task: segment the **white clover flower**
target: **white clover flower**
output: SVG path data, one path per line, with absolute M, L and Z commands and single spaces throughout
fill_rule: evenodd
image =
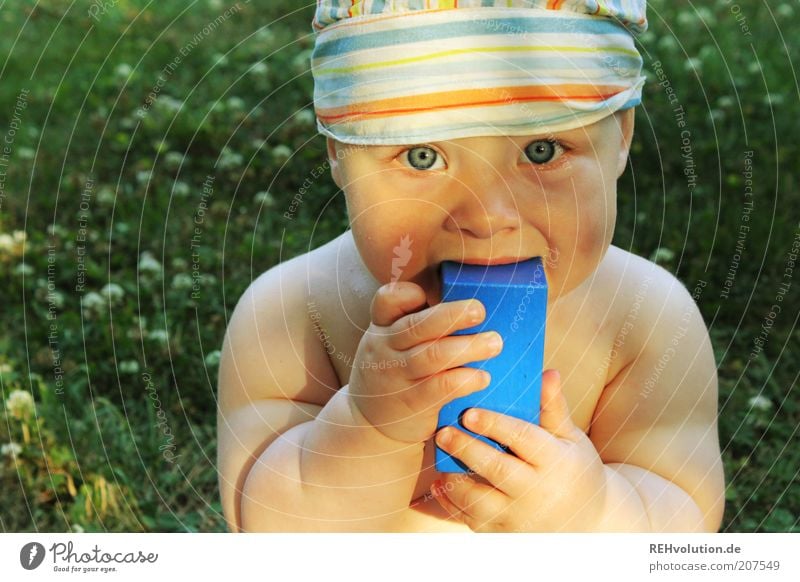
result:
M 120 373 L 125 374 L 136 374 L 139 370 L 139 363 L 134 360 L 126 360 L 119 363 L 119 369 Z
M 29 160 L 34 158 L 36 151 L 31 148 L 24 147 L 20 147 L 17 152 L 18 157 L 21 159 Z
M 794 14 L 794 9 L 790 4 L 786 4 L 782 3 L 776 8 L 775 13 L 779 16 L 785 18 L 791 18 Z
M 149 339 L 163 346 L 167 346 L 169 338 L 167 331 L 163 329 L 157 329 L 155 330 L 149 331 L 147 335 Z
M 698 58 L 693 57 L 688 59 L 684 63 L 684 69 L 688 72 L 695 71 L 699 73 L 702 71 L 702 61 Z
M 720 122 L 724 120 L 726 116 L 725 112 L 719 109 L 712 109 L 709 111 L 709 115 L 712 120 L 716 122 Z
M 24 246 L 27 240 L 27 236 L 26 232 L 17 230 L 10 234 L 4 233 L 0 235 L 0 255 L 4 254 L 13 257 L 20 257 L 23 253 Z
M 124 289 L 119 285 L 115 283 L 108 283 L 100 290 L 100 294 L 105 298 L 109 305 L 113 305 L 118 304 L 125 294 Z
M 81 303 L 83 309 L 85 309 L 89 317 L 101 314 L 106 307 L 106 301 L 101 294 L 92 291 L 83 296 Z
M 250 74 L 259 75 L 264 75 L 268 73 L 269 69 L 268 65 L 262 61 L 260 61 L 252 64 L 248 71 Z
M 218 366 L 221 359 L 221 354 L 220 350 L 215 350 L 208 353 L 205 358 L 205 362 L 206 366 L 211 367 Z
M 65 302 L 65 298 L 63 294 L 59 291 L 55 290 L 47 293 L 47 302 L 55 307 L 59 309 L 63 308 Z
M 57 224 L 49 224 L 46 229 L 49 236 L 54 237 L 60 237 L 65 235 L 66 233 L 65 229 L 61 225 Z
M 180 152 L 175 151 L 171 151 L 164 155 L 164 161 L 165 165 L 172 169 L 177 169 L 183 164 L 184 160 L 184 155 Z
M 191 190 L 190 186 L 186 183 L 181 181 L 176 181 L 173 186 L 173 194 L 178 197 L 184 198 L 190 194 Z
M 221 53 L 215 53 L 212 57 L 212 58 L 217 66 L 223 66 L 227 64 L 228 62 L 228 57 L 225 55 Z
M 75 533 L 85 533 L 84 529 L 81 525 L 77 524 L 73 524 L 71 527 L 72 532 Z
M 237 96 L 233 96 L 227 99 L 226 105 L 229 109 L 234 110 L 243 110 L 246 104 L 244 100 Z
M 167 95 L 161 95 L 155 102 L 154 107 L 165 113 L 174 114 L 178 112 L 183 106 L 184 102 Z
M 735 100 L 731 97 L 726 95 L 719 98 L 717 102 L 718 107 L 723 108 L 730 108 L 735 104 Z
M 133 71 L 132 67 L 126 63 L 120 63 L 114 70 L 114 75 L 121 78 L 126 79 L 130 76 Z
M 223 148 L 218 161 L 218 167 L 225 169 L 239 167 L 243 162 L 243 155 L 234 152 L 227 146 Z
M 687 10 L 683 10 L 685 11 L 680 11 L 675 21 L 682 27 L 686 27 L 694 24 L 696 19 L 696 15 L 691 12 Z
M 172 282 L 172 288 L 176 290 L 184 290 L 189 289 L 193 287 L 193 282 L 192 278 L 189 274 L 183 273 L 178 273 L 173 277 Z
M 188 263 L 185 258 L 179 257 L 175 257 L 172 261 L 172 267 L 177 270 L 181 271 L 187 269 Z
M 162 272 L 162 267 L 159 261 L 155 259 L 151 252 L 145 251 L 141 253 L 138 266 L 140 272 L 146 273 L 159 274 Z
M 32 266 L 26 263 L 23 263 L 16 266 L 13 272 L 18 275 L 30 276 L 35 272 Z
M 254 39 L 261 45 L 268 45 L 272 43 L 276 40 L 274 32 L 266 26 L 259 29 L 254 35 Z
M 12 366 L 8 363 L 6 362 L 2 362 L 4 363 L 0 363 L 0 374 L 7 374 L 12 372 L 13 370 Z
M 10 394 L 6 401 L 6 410 L 15 418 L 21 420 L 28 418 L 33 414 L 35 407 L 34 399 L 30 392 L 23 390 L 13 390 Z
M 664 35 L 658 42 L 658 49 L 666 52 L 670 52 L 677 48 L 678 44 L 674 36 Z
M 282 164 L 286 162 L 293 154 L 293 150 L 289 147 L 285 145 L 281 144 L 272 149 L 271 153 L 273 160 L 277 163 Z
M 713 15 L 711 11 L 706 7 L 697 7 L 696 10 L 696 15 L 701 21 L 709 22 L 713 20 Z
M 762 101 L 765 105 L 772 106 L 779 106 L 783 105 L 785 101 L 785 97 L 781 94 L 777 93 L 768 93 L 762 97 Z
M 114 205 L 116 198 L 116 194 L 113 188 L 109 186 L 102 186 L 99 190 L 96 196 L 97 203 L 103 206 L 109 207 Z
M 254 201 L 267 207 L 271 207 L 275 205 L 275 200 L 271 193 L 267 191 L 262 191 L 255 194 Z
M 770 410 L 773 406 L 773 404 L 769 398 L 761 394 L 752 397 L 748 400 L 748 404 L 752 409 L 765 412 Z
M 650 261 L 657 263 L 661 261 L 669 262 L 674 258 L 675 254 L 671 249 L 662 247 L 658 247 L 650 257 Z
M 313 110 L 307 109 L 302 109 L 296 113 L 294 119 L 297 124 L 303 126 L 313 126 L 316 122 L 316 116 Z
M 292 66 L 295 71 L 301 73 L 308 71 L 311 67 L 311 56 L 313 51 L 309 49 L 298 52 L 292 60 Z
M 7 443 L 0 446 L 0 454 L 8 457 L 14 459 L 22 452 L 22 447 L 17 443 L 12 441 L 12 442 Z

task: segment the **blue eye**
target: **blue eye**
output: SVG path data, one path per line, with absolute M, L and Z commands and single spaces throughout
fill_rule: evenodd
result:
M 438 153 L 430 147 L 421 146 L 419 147 L 415 147 L 407 151 L 406 158 L 409 165 L 416 170 L 428 170 L 434 167 L 439 159 Z
M 525 152 L 527 159 L 535 164 L 545 164 L 553 160 L 564 152 L 564 148 L 557 142 L 549 140 L 536 140 L 525 147 Z

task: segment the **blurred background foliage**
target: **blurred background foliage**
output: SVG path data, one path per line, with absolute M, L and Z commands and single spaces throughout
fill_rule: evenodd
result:
M 313 195 L 304 197 L 292 221 L 282 217 L 300 188 L 325 162 L 325 143 L 315 130 L 309 62 L 313 3 L 283 0 L 155 2 L 140 0 L 19 0 L 0 9 L 0 350 L 3 421 L 0 425 L 0 531 L 223 531 L 215 469 L 215 380 L 226 319 L 247 284 L 267 268 L 327 242 L 348 227 L 344 200 L 327 174 L 313 179 Z M 650 1 L 650 30 L 639 39 L 648 78 L 628 170 L 619 183 L 619 221 L 614 244 L 661 263 L 693 290 L 710 329 L 720 368 L 720 437 L 727 475 L 725 531 L 797 531 L 800 511 L 797 382 L 797 289 L 791 271 L 793 241 L 799 241 L 797 167 L 800 126 L 797 73 L 800 8 L 796 3 L 753 0 L 695 2 Z

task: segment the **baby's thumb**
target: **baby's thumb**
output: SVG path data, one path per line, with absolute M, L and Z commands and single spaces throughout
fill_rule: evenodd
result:
M 561 384 L 560 373 L 556 370 L 551 370 L 544 371 L 542 379 L 541 409 L 540 416 L 540 426 L 555 436 L 562 438 L 568 438 L 573 436 L 573 432 L 576 428 L 571 418 L 569 408 L 563 393 Z
M 371 319 L 374 324 L 380 326 L 389 326 L 405 315 L 418 311 L 427 304 L 424 290 L 417 284 L 409 282 L 393 282 L 382 286 L 377 291 L 373 299 L 371 307 Z

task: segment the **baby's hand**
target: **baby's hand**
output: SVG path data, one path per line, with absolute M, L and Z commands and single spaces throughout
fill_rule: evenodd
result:
M 449 513 L 475 531 L 500 532 L 592 531 L 597 528 L 605 508 L 606 474 L 603 462 L 589 438 L 572 422 L 557 372 L 549 371 L 543 378 L 540 426 L 489 410 L 473 408 L 462 416 L 464 426 L 471 431 L 508 446 L 516 456 L 502 452 L 456 428 L 444 428 L 437 433 L 437 444 L 450 454 L 458 458 L 490 484 L 478 483 L 467 474 L 448 474 L 443 481 L 434 482 L 431 492 Z M 441 437 L 447 434 L 451 436 L 449 443 L 440 442 Z
M 373 300 L 371 310 L 372 323 L 359 344 L 349 382 L 349 391 L 354 404 L 370 423 L 387 436 L 398 441 L 413 443 L 423 442 L 432 436 L 436 429 L 439 411 L 443 405 L 454 399 L 485 388 L 490 382 L 489 374 L 483 371 L 462 366 L 467 363 L 487 359 L 498 354 L 502 347 L 502 338 L 495 332 L 456 336 L 450 336 L 454 331 L 474 326 L 484 319 L 485 311 L 479 300 L 466 300 L 441 303 L 425 309 L 426 297 L 422 288 L 411 282 L 398 282 L 381 286 Z M 493 346 L 491 341 L 494 337 L 500 342 Z

